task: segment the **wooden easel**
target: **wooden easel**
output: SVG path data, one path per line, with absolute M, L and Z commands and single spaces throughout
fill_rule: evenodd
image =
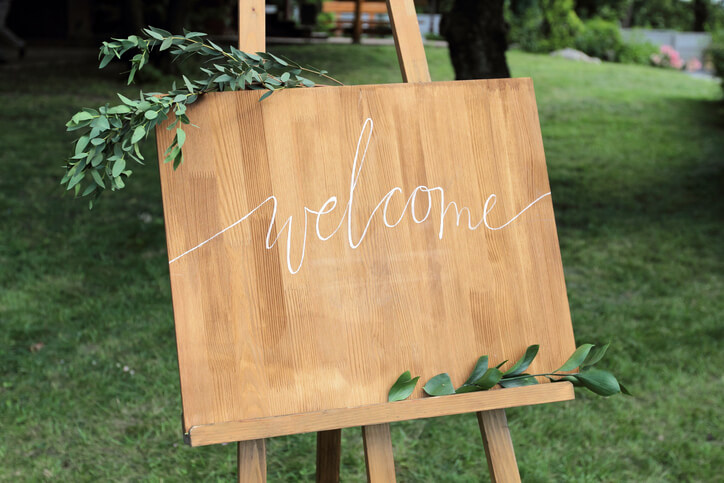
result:
M 403 81 L 410 83 L 431 81 L 428 66 L 413 0 L 386 0 L 400 65 Z M 504 409 L 476 412 L 482 437 L 492 482 L 516 482 L 520 480 L 516 459 Z M 389 423 L 362 426 L 368 481 L 375 483 L 392 482 L 396 481 Z M 262 52 L 266 50 L 265 37 L 265 0 L 239 0 L 239 50 L 251 52 Z M 317 482 L 331 483 L 339 481 L 341 446 L 341 428 L 317 432 Z M 238 442 L 238 482 L 266 482 L 266 464 L 265 439 Z

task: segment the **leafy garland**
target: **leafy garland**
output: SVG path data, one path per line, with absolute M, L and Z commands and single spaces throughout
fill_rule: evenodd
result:
M 108 103 L 95 109 L 85 108 L 73 115 L 66 125 L 68 131 L 79 131 L 75 144 L 73 156 L 67 160 L 61 184 L 68 190 L 74 189 L 76 196 L 91 196 L 90 206 L 106 188 L 114 191 L 124 188 L 125 182 L 132 172 L 128 165 L 131 161 L 144 165 L 138 144 L 173 113 L 175 118 L 166 129 L 176 129 L 173 141 L 166 151 L 164 162 L 172 162 L 175 170 L 183 161 L 182 149 L 187 135 L 180 125 L 191 123 L 186 109 L 201 95 L 210 92 L 245 90 L 268 90 L 259 100 L 265 99 L 276 91 L 295 87 L 313 87 L 318 85 L 302 75 L 309 73 L 341 85 L 325 71 L 307 67 L 269 53 L 245 53 L 233 47 L 228 52 L 206 38 L 206 33 L 184 31 L 184 35 L 174 35 L 162 29 L 150 27 L 144 30 L 145 36 L 132 36 L 103 43 L 99 53 L 100 68 L 104 68 L 115 58 L 119 59 L 130 50 L 138 51 L 131 60 L 128 84 L 133 82 L 134 77 L 148 62 L 151 53 L 157 46 L 159 51 L 169 50 L 175 61 L 195 56 L 203 56 L 211 68 L 199 68 L 204 75 L 203 79 L 191 80 L 183 75 L 183 86 L 177 87 L 175 82 L 167 93 L 140 93 L 138 99 L 130 99 L 118 93 L 122 104 L 112 106 Z
M 546 377 L 552 382 L 569 381 L 575 386 L 582 386 L 601 396 L 609 396 L 620 393 L 632 395 L 610 372 L 592 367 L 602 359 L 610 344 L 599 347 L 589 344 L 582 344 L 561 367 L 550 373 L 536 374 L 524 373 L 535 358 L 539 349 L 539 345 L 530 345 L 525 353 L 511 368 L 504 372 L 499 369 L 508 361 L 506 360 L 494 367 L 489 367 L 488 355 L 480 357 L 469 377 L 461 387 L 455 389 L 448 373 L 439 374 L 428 381 L 423 389 L 428 396 L 440 396 L 489 390 L 497 385 L 506 388 L 534 385 L 538 384 L 536 377 Z M 411 395 L 420 377 L 411 378 L 410 372 L 406 371 L 397 380 L 388 392 L 388 401 L 392 402 L 404 400 Z M 578 368 L 579 373 L 568 373 Z

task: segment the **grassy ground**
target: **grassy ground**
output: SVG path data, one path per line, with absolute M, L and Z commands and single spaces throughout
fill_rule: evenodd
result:
M 582 392 L 574 402 L 509 410 L 509 418 L 523 481 L 723 481 L 724 443 L 722 352 L 724 301 L 724 199 L 724 114 L 717 85 L 673 72 L 621 65 L 587 65 L 513 52 L 508 57 L 515 76 L 534 77 L 577 341 L 612 342 L 608 365 L 638 397 L 601 399 Z M 0 480 L 174 480 L 231 479 L 236 471 L 233 445 L 189 449 L 181 443 L 178 378 L 158 177 L 154 166 L 138 170 L 124 192 L 110 195 L 90 214 L 84 204 L 63 195 L 58 185 L 61 164 L 71 145 L 62 125 L 77 107 L 105 103 L 117 90 L 130 91 L 114 78 L 80 66 L 57 74 L 40 67 L 0 72 L 0 402 Z M 392 425 L 399 481 L 479 481 L 488 477 L 475 417 L 467 415 Z M 397 82 L 399 78 L 393 47 L 314 47 L 277 48 L 291 57 L 323 65 L 347 83 Z M 268 445 L 270 481 L 313 480 L 314 435 L 274 438 Z M 364 465 L 359 429 L 344 430 L 342 480 L 363 481 Z M 446 50 L 428 51 L 434 79 L 452 78 Z

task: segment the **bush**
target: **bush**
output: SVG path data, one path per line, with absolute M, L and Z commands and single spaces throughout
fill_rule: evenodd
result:
M 609 61 L 617 61 L 625 46 L 619 27 L 615 23 L 598 18 L 594 18 L 585 22 L 583 31 L 575 38 L 575 47 L 588 55 Z
M 713 68 L 715 73 L 720 79 L 724 79 L 724 30 L 713 34 L 712 42 L 707 51 L 706 55 Z M 724 88 L 724 83 L 722 83 L 722 87 Z
M 543 22 L 541 26 L 542 32 L 544 38 L 541 43 L 545 51 L 552 51 L 574 46 L 575 39 L 584 29 L 584 25 L 575 12 L 573 0 L 540 0 L 543 14 Z
M 684 63 L 679 52 L 672 47 L 667 45 L 661 45 L 659 53 L 652 56 L 651 60 L 653 65 L 658 67 L 680 69 L 684 68 Z
M 536 4 L 528 7 L 523 14 L 510 18 L 510 41 L 517 44 L 524 50 L 531 52 L 548 52 L 574 46 L 575 39 L 584 29 L 583 24 L 576 14 L 573 8 L 573 0 L 541 0 Z
M 540 9 L 536 6 L 528 7 L 523 14 L 510 18 L 510 43 L 518 44 L 521 49 L 530 52 L 544 52 L 544 48 L 541 44 L 542 38 L 541 32 L 542 16 Z
M 334 13 L 328 12 L 321 12 L 317 14 L 316 21 L 316 25 L 315 30 L 322 32 L 332 32 L 336 27 L 336 17 Z
M 658 53 L 659 51 L 658 47 L 650 42 L 645 41 L 643 42 L 632 42 L 624 44 L 621 51 L 619 52 L 618 61 L 622 63 L 633 64 L 637 64 L 650 65 L 652 56 Z

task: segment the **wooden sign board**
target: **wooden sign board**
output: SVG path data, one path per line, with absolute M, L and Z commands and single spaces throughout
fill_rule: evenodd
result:
M 488 354 L 493 362 L 519 358 L 530 343 L 542 345 L 531 372 L 556 370 L 575 349 L 533 87 L 530 78 L 284 90 L 259 103 L 260 91 L 207 94 L 188 111 L 197 128 L 186 129 L 185 162 L 175 173 L 170 165 L 160 165 L 185 425 L 192 446 L 567 399 L 573 398 L 570 384 L 553 384 L 425 399 L 420 383 L 408 402 L 385 403 L 390 386 L 405 369 L 424 380 L 447 371 L 456 385 L 462 384 L 480 355 Z M 159 159 L 174 133 L 159 128 Z

